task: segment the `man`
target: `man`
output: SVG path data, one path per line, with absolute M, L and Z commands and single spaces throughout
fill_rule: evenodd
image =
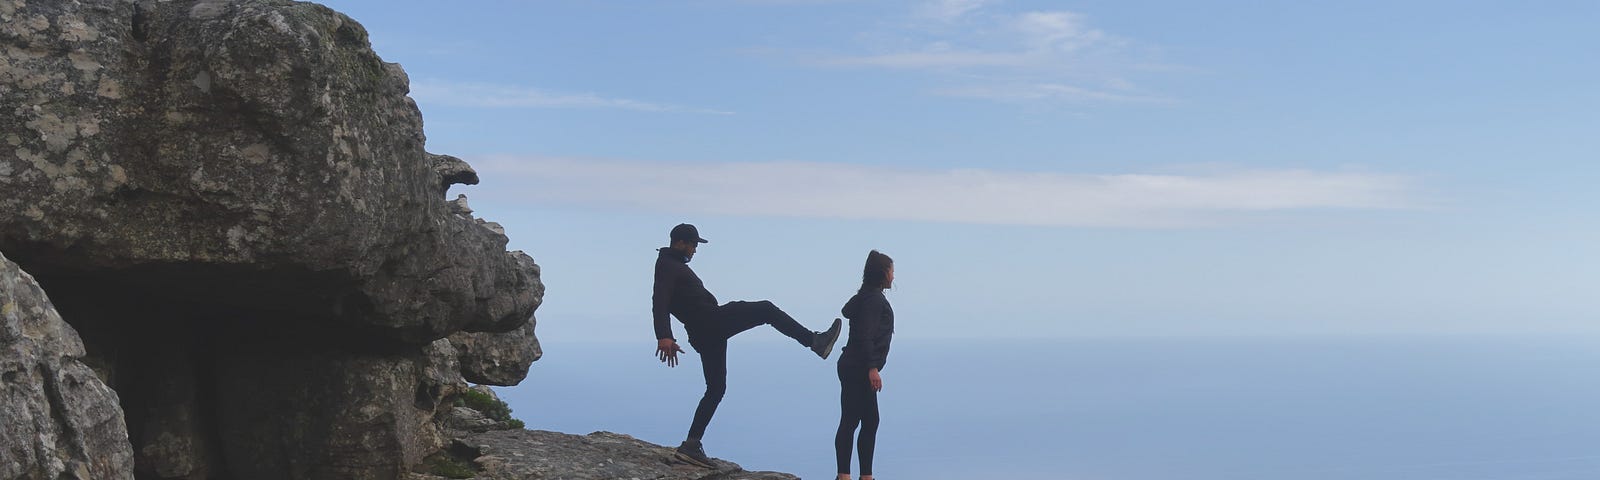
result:
M 708 468 L 715 468 L 700 443 L 703 433 L 726 391 L 727 340 L 734 335 L 763 324 L 770 325 L 826 360 L 841 332 L 841 320 L 836 318 L 826 332 L 809 331 L 769 301 L 747 302 L 737 301 L 720 305 L 687 264 L 696 252 L 698 244 L 709 242 L 700 237 L 695 226 L 681 223 L 670 231 L 670 247 L 660 248 L 655 268 L 653 312 L 658 358 L 670 367 L 676 367 L 678 353 L 685 352 L 676 343 L 668 317 L 669 313 L 683 323 L 691 345 L 701 356 L 706 389 L 697 407 L 687 438 L 677 449 L 676 456 L 685 462 Z

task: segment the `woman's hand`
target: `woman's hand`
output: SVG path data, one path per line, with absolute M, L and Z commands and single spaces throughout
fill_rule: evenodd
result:
M 883 387 L 883 382 L 877 368 L 868 369 L 868 379 L 874 391 L 881 391 Z

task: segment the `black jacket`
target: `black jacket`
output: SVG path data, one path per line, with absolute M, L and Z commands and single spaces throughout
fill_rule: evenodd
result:
M 711 315 L 718 305 L 716 298 L 704 287 L 702 282 L 687 264 L 689 259 L 668 247 L 660 248 L 655 268 L 653 295 L 653 307 L 654 327 L 657 339 L 674 338 L 668 317 L 669 313 L 685 324 L 698 323 Z
M 843 308 L 842 313 L 849 321 L 849 338 L 847 344 L 843 347 L 839 362 L 845 365 L 863 366 L 883 370 L 888 355 L 894 329 L 894 312 L 883 293 L 880 289 L 857 294 L 851 298 Z

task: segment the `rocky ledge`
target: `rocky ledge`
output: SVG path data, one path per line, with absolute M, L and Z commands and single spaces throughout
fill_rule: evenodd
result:
M 702 468 L 677 460 L 671 448 L 640 440 L 628 435 L 601 431 L 584 436 L 548 431 L 523 429 L 520 421 L 511 419 L 510 410 L 489 387 L 473 387 L 441 417 L 442 432 L 451 439 L 448 446 L 428 458 L 409 475 L 409 480 L 465 479 L 544 480 L 798 480 L 794 475 L 774 472 L 750 472 L 731 462 L 713 459 L 716 468 Z
M 731 462 L 713 459 L 716 468 L 704 468 L 687 464 L 674 459 L 672 448 L 643 441 L 628 435 L 602 431 L 583 436 L 549 431 L 518 429 L 486 432 L 455 441 L 449 450 L 457 462 L 470 462 L 474 477 L 457 477 L 468 478 L 549 480 L 599 480 L 622 479 L 687 480 L 799 480 L 796 476 L 775 472 L 750 472 Z

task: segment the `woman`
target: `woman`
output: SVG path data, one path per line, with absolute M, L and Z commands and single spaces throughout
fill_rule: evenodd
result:
M 861 480 L 872 480 L 872 463 L 879 418 L 877 395 L 883 385 L 880 373 L 885 364 L 893 332 L 893 312 L 883 292 L 892 286 L 894 277 L 893 260 L 887 256 L 873 249 L 869 254 L 864 267 L 861 287 L 842 309 L 843 315 L 849 319 L 849 341 L 843 348 L 838 364 L 838 375 L 841 385 L 841 418 L 835 440 L 838 480 L 850 480 L 851 441 L 859 424 L 860 430 L 857 445 L 860 460 Z

